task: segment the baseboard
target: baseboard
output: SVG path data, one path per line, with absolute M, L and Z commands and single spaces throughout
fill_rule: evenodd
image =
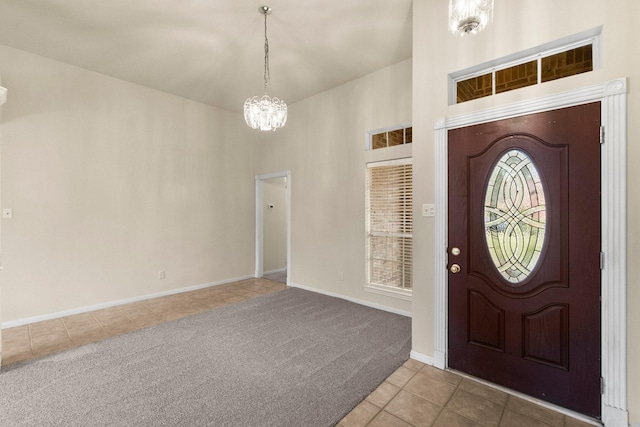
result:
M 362 305 L 381 310 L 389 312 L 407 317 L 411 317 L 411 313 L 403 310 L 394 309 L 394 308 L 350 297 L 344 295 L 326 291 L 291 282 L 290 286 L 329 296 L 338 298 Z
M 263 272 L 263 275 L 279 273 L 284 272 L 288 269 L 285 267 L 286 268 L 277 269 Z
M 52 313 L 14 320 L 1 323 L 1 328 L 4 329 L 39 322 L 41 321 L 55 319 L 63 317 L 102 309 L 120 305 L 132 303 L 155 298 L 182 293 L 235 282 L 238 281 L 254 278 L 253 275 L 245 276 L 197 285 L 152 294 L 104 303 L 88 306 Z
M 434 366 L 435 363 L 434 358 L 431 357 L 420 353 L 415 351 L 416 350 L 411 350 L 410 355 L 411 358 L 431 366 Z

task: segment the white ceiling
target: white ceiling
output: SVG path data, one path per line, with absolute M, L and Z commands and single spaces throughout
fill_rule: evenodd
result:
M 271 78 L 268 93 L 290 104 L 411 57 L 412 53 L 412 0 L 222 0 L 0 0 L 0 44 L 16 48 L 118 78 L 233 111 L 240 111 L 245 98 L 263 93 L 264 41 L 264 18 L 258 10 L 261 5 L 272 6 L 273 12 L 268 18 Z

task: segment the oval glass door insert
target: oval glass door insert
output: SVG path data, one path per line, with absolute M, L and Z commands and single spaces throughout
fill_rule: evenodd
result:
M 524 151 L 514 148 L 503 155 L 492 170 L 485 192 L 484 201 L 484 222 L 487 247 L 494 265 L 502 277 L 512 286 L 517 286 L 526 280 L 533 272 L 541 257 L 545 240 L 546 216 L 545 193 L 537 167 Z

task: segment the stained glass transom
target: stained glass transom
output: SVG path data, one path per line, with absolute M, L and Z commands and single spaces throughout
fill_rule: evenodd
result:
M 546 214 L 545 193 L 537 167 L 526 153 L 517 149 L 506 152 L 492 170 L 486 189 L 484 208 L 484 221 L 487 246 L 492 260 L 502 277 L 513 286 L 517 286 L 528 278 L 538 263 L 544 246 L 546 227 Z

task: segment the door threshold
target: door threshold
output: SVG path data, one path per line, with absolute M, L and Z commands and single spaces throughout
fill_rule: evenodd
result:
M 508 394 L 545 408 L 562 414 L 594 426 L 602 427 L 603 423 L 599 420 L 571 410 L 551 403 L 499 385 L 450 368 L 446 368 L 445 370 L 452 373 L 494 389 Z

